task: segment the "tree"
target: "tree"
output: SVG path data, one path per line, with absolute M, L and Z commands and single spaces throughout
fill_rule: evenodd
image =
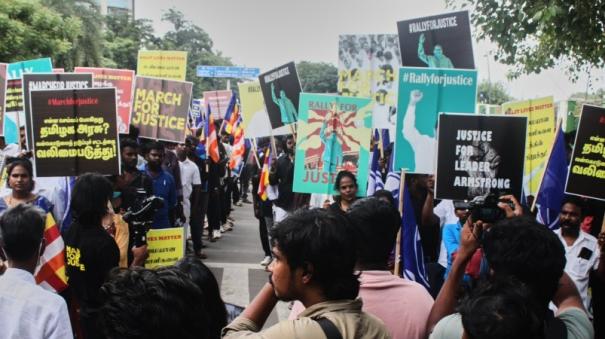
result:
M 508 76 L 517 77 L 522 74 L 538 73 L 543 70 L 548 69 L 561 62 L 566 64 L 569 76 L 576 81 L 579 72 L 594 67 L 603 67 L 605 63 L 605 14 L 602 1 L 586 0 L 545 0 L 523 1 L 493 0 L 462 0 L 462 6 L 469 5 L 473 8 L 471 20 L 478 31 L 478 38 L 492 40 L 499 47 L 494 56 L 495 60 L 516 67 Z M 449 6 L 456 7 L 453 0 L 446 0 Z
M 574 100 L 600 106 L 605 106 L 605 89 L 601 88 L 596 91 L 591 93 L 587 92 L 579 92 L 575 93 L 570 96 L 570 100 Z
M 122 13 L 113 15 L 107 15 L 105 19 L 106 26 L 105 33 L 105 46 L 103 58 L 103 66 L 114 68 L 136 70 L 137 64 L 138 51 L 143 48 L 152 49 L 157 49 L 161 43 L 161 39 L 155 36 L 151 21 L 147 19 L 142 19 L 134 20 L 127 14 Z
M 185 19 L 183 13 L 171 7 L 162 17 L 162 20 L 172 24 L 172 30 L 166 33 L 159 44 L 160 48 L 166 50 L 180 50 L 188 52 L 187 80 L 193 81 L 193 97 L 199 97 L 206 90 L 221 89 L 226 87 L 226 79 L 216 78 L 201 78 L 196 76 L 196 69 L 198 65 L 233 66 L 230 58 L 223 56 L 221 52 L 212 51 L 213 43 L 210 37 L 203 29 L 196 25 Z
M 50 57 L 54 60 L 66 53 L 72 48 L 82 31 L 82 22 L 77 18 L 68 16 L 63 17 L 58 13 L 33 1 L 19 0 L 0 0 L 0 47 L 0 61 L 5 62 L 13 62 L 43 57 Z
M 296 64 L 296 68 L 300 79 L 302 89 L 304 92 L 323 93 L 336 93 L 337 91 L 338 70 L 334 65 L 322 62 L 316 62 L 302 61 Z
M 500 105 L 508 101 L 512 101 L 513 99 L 507 92 L 502 83 L 498 82 L 494 83 L 491 83 L 487 81 L 483 81 L 478 85 L 477 96 L 477 102 L 485 104 L 496 105 Z
M 82 29 L 74 42 L 68 52 L 56 56 L 53 60 L 53 64 L 57 67 L 62 67 L 71 70 L 76 66 L 80 66 L 97 67 L 102 66 L 102 60 L 104 46 L 103 27 L 103 18 L 100 12 L 99 8 L 94 0 L 42 0 L 42 4 L 61 13 L 64 18 L 78 18 L 82 24 Z

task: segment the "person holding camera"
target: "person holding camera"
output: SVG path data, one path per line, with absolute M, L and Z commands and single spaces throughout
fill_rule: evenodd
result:
M 104 228 L 102 222 L 104 217 L 109 213 L 108 204 L 113 195 L 113 189 L 109 180 L 100 174 L 88 173 L 80 176 L 77 180 L 73 189 L 71 199 L 71 211 L 73 218 L 73 223 L 64 237 L 66 261 L 66 272 L 71 295 L 80 309 L 80 325 L 85 338 L 97 338 L 100 332 L 96 325 L 96 313 L 99 306 L 99 290 L 111 269 L 118 267 L 120 258 L 118 246 L 112 237 Z M 133 266 L 142 266 L 147 255 L 146 246 L 131 249 L 134 255 Z
M 514 196 L 501 196 L 497 205 L 503 212 L 503 219 L 492 221 L 494 226 L 478 218 L 497 214 L 492 210 L 472 213 L 462 228 L 458 253 L 452 264 L 451 270 L 432 308 L 427 325 L 427 330 L 431 339 L 444 338 L 493 338 L 501 338 L 495 333 L 505 325 L 505 317 L 493 317 L 484 324 L 487 334 L 475 337 L 466 332 L 462 322 L 471 323 L 484 320 L 489 316 L 485 314 L 466 314 L 467 319 L 462 319 L 460 314 L 455 312 L 460 284 L 466 268 L 476 250 L 481 247 L 489 267 L 489 281 L 494 282 L 513 277 L 529 289 L 530 298 L 526 301 L 533 314 L 537 315 L 540 325 L 540 338 L 548 338 L 589 339 L 594 337 L 594 331 L 575 285 L 564 271 L 565 263 L 565 252 L 561 243 L 553 232 L 543 225 L 530 218 L 522 216 L 523 209 Z M 548 309 L 551 301 L 559 308 L 556 316 Z M 503 298 L 506 290 L 501 290 Z
M 153 188 L 151 178 L 137 168 L 138 157 L 140 146 L 136 141 L 130 138 L 125 138 L 120 140 L 122 174 L 118 175 L 113 178 L 114 188 L 116 192 L 120 192 L 117 202 L 114 206 L 122 216 L 126 211 L 135 209 L 141 200 L 153 195 Z M 129 238 L 128 249 L 132 248 L 135 243 L 134 234 L 136 233 L 134 226 L 131 221 L 128 225 Z M 132 252 L 128 250 L 128 265 L 132 264 L 133 260 Z

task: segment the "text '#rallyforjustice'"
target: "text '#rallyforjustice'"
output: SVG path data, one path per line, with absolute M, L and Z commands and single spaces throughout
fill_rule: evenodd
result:
M 470 200 L 479 196 L 486 196 L 491 193 L 502 194 L 512 194 L 519 198 L 522 190 L 522 186 L 525 143 L 525 134 L 527 126 L 527 118 L 523 117 L 488 116 L 475 115 L 441 114 L 439 118 L 439 135 L 437 169 L 435 195 L 437 199 Z
M 453 113 L 475 113 L 477 82 L 477 72 L 473 70 L 439 69 L 412 67 L 402 67 L 399 71 L 399 91 L 397 125 L 395 136 L 395 168 L 402 168 L 408 173 L 433 174 L 435 170 L 435 152 L 437 140 L 438 114 L 442 112 Z
M 274 129 L 294 123 L 298 120 L 299 97 L 302 90 L 294 62 L 290 62 L 260 75 L 259 80 L 266 108 L 268 113 L 272 128 Z
M 464 69 L 475 69 L 472 38 L 470 28 L 468 11 L 462 11 L 433 16 L 417 18 L 397 22 L 399 37 L 399 43 L 401 51 L 402 65 L 408 67 L 449 68 Z

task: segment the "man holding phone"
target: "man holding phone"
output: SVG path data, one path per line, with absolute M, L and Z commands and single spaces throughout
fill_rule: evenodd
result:
M 555 231 L 564 246 L 566 255 L 566 262 L 565 271 L 574 282 L 581 296 L 585 308 L 589 311 L 590 301 L 588 294 L 588 290 L 589 276 L 592 270 L 596 271 L 598 277 L 605 282 L 605 260 L 600 260 L 604 249 L 602 242 L 597 241 L 595 237 L 581 230 L 580 227 L 583 215 L 583 205 L 581 200 L 577 198 L 568 198 L 563 201 L 559 218 L 560 229 Z M 603 233 L 598 238 L 603 239 Z

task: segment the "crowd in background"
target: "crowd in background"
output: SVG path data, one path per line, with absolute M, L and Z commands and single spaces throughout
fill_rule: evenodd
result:
M 407 175 L 404 180 L 410 194 L 424 256 L 429 287 L 393 274 L 401 263 L 394 248 L 403 221 L 398 202 L 388 190 L 376 190 L 372 197 L 362 198 L 354 173 L 340 170 L 333 185 L 337 195 L 319 197 L 293 192 L 295 149 L 294 136 L 262 140 L 246 150 L 242 167 L 234 172 L 228 165 L 232 141 L 228 133 L 221 136 L 218 161 L 206 156 L 203 133 L 192 133 L 183 144 L 142 140 L 134 128 L 120 140 L 122 175 L 111 176 L 88 173 L 76 178 L 35 178 L 27 153 L 4 149 L 7 188 L 0 200 L 3 272 L 0 278 L 0 338 L 240 338 L 514 338 L 590 338 L 603 336 L 605 260 L 601 260 L 605 236 L 601 231 L 604 207 L 592 200 L 569 197 L 562 203 L 558 230 L 552 231 L 535 221 L 528 204 L 508 195 L 499 197 L 500 220 L 482 221 L 465 202 L 435 200 L 433 175 Z M 264 257 L 261 262 L 270 273 L 269 281 L 244 311 L 222 301 L 216 279 L 205 265 L 204 240 L 217 241 L 223 232 L 233 230 L 232 206 L 250 202 L 257 220 Z M 148 254 L 145 238 L 146 229 L 162 229 L 184 225 L 190 239 L 186 257 L 173 266 L 152 270 L 143 267 Z M 34 275 L 40 256 L 53 250 L 44 240 L 49 215 L 53 217 L 64 243 L 68 288 L 57 295 L 36 285 Z M 290 318 L 260 331 L 278 300 L 292 302 Z M 152 195 L 162 200 L 147 217 L 136 213 Z M 387 180 L 390 151 L 387 147 L 379 163 L 382 180 Z M 273 157 L 267 172 L 262 171 L 267 157 Z

